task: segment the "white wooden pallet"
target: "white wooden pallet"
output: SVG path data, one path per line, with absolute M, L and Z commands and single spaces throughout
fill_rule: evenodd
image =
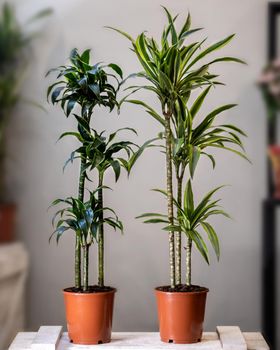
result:
M 205 332 L 201 342 L 196 344 L 168 344 L 161 342 L 158 333 L 144 333 L 140 332 L 132 333 L 127 333 L 117 332 L 112 334 L 112 339 L 111 343 L 96 345 L 77 345 L 70 343 L 67 333 L 62 333 L 62 326 L 41 326 L 38 332 L 23 332 L 18 334 L 9 348 L 9 350 L 77 350 L 100 349 L 105 348 L 108 350 L 114 350 L 118 349 L 125 350 L 177 350 L 242 350 L 270 350 L 262 335 L 258 332 L 250 333 L 242 333 L 239 327 L 225 326 L 218 326 L 216 332 Z

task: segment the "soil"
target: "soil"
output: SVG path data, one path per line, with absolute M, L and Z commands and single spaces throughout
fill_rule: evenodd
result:
M 179 293 L 179 292 L 182 293 L 201 292 L 208 291 L 208 289 L 204 287 L 202 287 L 195 285 L 188 286 L 183 284 L 179 284 L 181 285 L 176 285 L 175 288 L 171 288 L 171 286 L 161 286 L 156 288 L 156 290 L 164 292 Z
M 82 293 L 80 294 L 87 293 L 96 293 L 109 292 L 115 290 L 115 288 L 109 286 L 105 286 L 101 287 L 97 285 L 93 285 L 88 287 L 87 291 L 84 291 L 81 289 L 74 287 L 65 288 L 64 291 L 74 293 Z

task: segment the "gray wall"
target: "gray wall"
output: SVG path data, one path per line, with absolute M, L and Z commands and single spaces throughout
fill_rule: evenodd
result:
M 194 26 L 203 27 L 209 43 L 233 33 L 237 33 L 236 39 L 223 53 L 244 58 L 250 65 L 221 64 L 218 69 L 227 85 L 213 90 L 205 107 L 205 112 L 223 103 L 239 103 L 234 111 L 224 114 L 224 120 L 236 123 L 249 134 L 249 138 L 244 142 L 253 166 L 233 155 L 216 151 L 217 166 L 214 172 L 207 161 L 201 161 L 198 167 L 194 184 L 195 193 L 198 197 L 219 184 L 232 184 L 222 191 L 223 205 L 235 220 L 216 219 L 215 224 L 221 238 L 222 252 L 221 262 L 216 264 L 214 256 L 209 268 L 195 252 L 194 257 L 193 282 L 210 288 L 206 319 L 206 329 L 213 330 L 217 324 L 238 324 L 245 330 L 256 330 L 260 328 L 260 279 L 261 219 L 260 204 L 265 192 L 265 110 L 254 83 L 265 61 L 266 37 L 266 0 L 237 0 L 233 1 L 215 0 L 152 0 L 131 1 L 125 0 L 81 1 L 65 0 L 26 0 L 17 2 L 20 16 L 23 20 L 34 10 L 50 4 L 55 10 L 53 17 L 46 21 L 43 35 L 36 42 L 32 64 L 24 90 L 25 97 L 41 101 L 49 114 L 22 104 L 13 118 L 10 135 L 9 183 L 13 199 L 18 202 L 18 236 L 25 242 L 31 258 L 31 264 L 28 288 L 28 328 L 35 329 L 42 324 L 64 324 L 64 311 L 61 289 L 73 283 L 73 235 L 65 235 L 58 248 L 54 242 L 48 245 L 48 238 L 51 232 L 51 213 L 46 210 L 53 198 L 75 195 L 77 187 L 78 164 L 69 167 L 63 175 L 62 168 L 65 160 L 75 145 L 71 139 L 55 144 L 61 132 L 74 128 L 74 122 L 65 118 L 58 108 L 50 107 L 45 100 L 46 88 L 53 78 L 44 79 L 44 74 L 50 68 L 64 63 L 72 47 L 92 48 L 94 61 L 116 62 L 123 66 L 126 74 L 137 71 L 139 66 L 125 39 L 102 27 L 108 25 L 121 28 L 134 35 L 146 29 L 157 37 L 166 19 L 159 5 L 166 5 L 174 12 L 180 12 L 182 16 L 191 10 Z M 134 219 L 135 215 L 148 211 L 164 211 L 165 204 L 161 197 L 148 190 L 155 187 L 164 188 L 164 157 L 156 150 L 149 150 L 139 161 L 129 181 L 124 175 L 115 186 L 113 174 L 107 174 L 107 184 L 114 187 L 114 192 L 106 193 L 106 202 L 117 210 L 125 225 L 125 236 L 108 230 L 106 234 L 106 282 L 118 288 L 115 311 L 114 330 L 156 330 L 157 325 L 155 301 L 153 291 L 154 286 L 168 283 L 168 236 L 156 226 L 145 225 Z M 124 126 L 133 126 L 140 132 L 136 141 L 140 143 L 158 133 L 158 126 L 139 107 L 126 105 L 119 117 L 115 114 L 108 116 L 105 111 L 98 111 L 94 120 L 98 129 L 112 130 Z M 94 249 L 91 254 L 91 266 L 96 277 L 96 253 Z M 142 94 L 148 103 L 154 104 L 154 100 L 147 94 Z

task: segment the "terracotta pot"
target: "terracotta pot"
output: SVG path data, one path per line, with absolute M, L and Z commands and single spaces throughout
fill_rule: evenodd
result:
M 166 292 L 155 290 L 158 308 L 158 315 L 161 340 L 164 342 L 182 344 L 195 343 L 200 341 L 202 336 L 206 301 L 206 297 L 209 290 L 204 287 L 202 291 L 194 292 Z
M 78 293 L 63 291 L 65 304 L 68 333 L 70 340 L 71 341 L 76 344 L 82 344 L 86 345 L 95 344 L 107 343 L 111 341 L 111 333 L 113 313 L 114 297 L 116 289 L 111 290 L 113 291 L 92 293 Z
M 274 186 L 274 197 L 278 199 L 280 199 L 280 146 L 276 145 L 272 145 L 268 147 L 268 153 L 271 163 L 272 167 L 272 171 Z
M 9 242 L 13 240 L 15 235 L 15 222 L 16 206 L 13 204 L 0 204 L 0 243 L 4 243 Z

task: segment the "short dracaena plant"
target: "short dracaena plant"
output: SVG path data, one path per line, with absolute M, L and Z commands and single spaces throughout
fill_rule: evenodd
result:
M 122 222 L 120 221 L 113 210 L 109 208 L 100 207 L 99 199 L 95 197 L 97 192 L 101 189 L 97 187 L 97 190 L 91 193 L 88 201 L 84 202 L 81 201 L 77 198 L 70 197 L 65 199 L 58 199 L 53 202 L 53 205 L 65 205 L 56 212 L 53 218 L 53 223 L 55 226 L 55 230 L 51 236 L 56 235 L 57 244 L 61 236 L 68 230 L 73 230 L 78 237 L 83 251 L 83 275 L 82 282 L 84 291 L 88 291 L 89 259 L 89 248 L 94 242 L 98 240 L 97 234 L 100 229 L 106 223 L 116 229 L 123 230 Z M 105 214 L 106 212 L 110 212 L 109 216 Z
M 89 237 L 97 237 L 99 269 L 98 283 L 100 287 L 104 287 L 104 222 L 115 228 L 122 229 L 122 224 L 118 219 L 104 218 L 104 210 L 112 210 L 103 206 L 104 175 L 107 169 L 112 168 L 118 180 L 122 166 L 130 173 L 131 168 L 143 151 L 150 144 L 148 143 L 140 147 L 129 141 L 116 141 L 115 139 L 121 129 L 105 137 L 104 133 L 98 133 L 91 125 L 91 121 L 94 111 L 97 106 L 107 107 L 111 111 L 118 106 L 117 94 L 122 78 L 122 70 L 117 64 L 110 64 L 106 66 L 100 64 L 90 65 L 90 50 L 84 51 L 80 56 L 75 48 L 71 53 L 70 58 L 71 65 L 62 66 L 54 70 L 58 72 L 57 81 L 49 87 L 48 94 L 53 104 L 60 104 L 67 117 L 73 115 L 77 122 L 77 130 L 63 133 L 60 138 L 67 136 L 75 136 L 80 143 L 80 147 L 72 152 L 65 165 L 77 158 L 80 160 L 80 170 L 78 196 L 73 202 L 88 206 L 89 201 L 84 204 L 85 196 L 85 184 L 90 172 L 96 170 L 98 181 L 97 193 L 98 217 L 98 234 L 91 232 Z M 75 285 L 76 289 L 81 289 L 81 247 L 84 247 L 83 258 L 84 263 L 88 258 L 88 245 L 92 243 L 92 239 L 85 245 L 78 230 L 76 234 L 75 263 Z M 83 270 L 84 274 L 83 289 L 88 289 L 86 284 L 88 271 L 85 264 Z M 65 229 L 60 229 L 58 224 L 55 233 L 59 235 Z M 90 226 L 88 230 L 96 229 L 96 224 Z M 75 107 L 81 113 L 73 113 Z M 125 128 L 135 133 L 133 129 Z M 89 208 L 94 211 L 93 207 Z
M 225 123 L 216 125 L 215 120 L 221 113 L 234 107 L 236 105 L 230 104 L 219 107 L 204 117 L 200 114 L 200 109 L 211 89 L 217 85 L 223 85 L 216 74 L 211 74 L 210 70 L 212 65 L 221 62 L 230 62 L 245 63 L 241 60 L 234 57 L 224 56 L 207 60 L 208 56 L 224 47 L 233 39 L 234 35 L 229 36 L 222 40 L 204 48 L 206 40 L 191 42 L 189 37 L 200 29 L 191 29 L 191 18 L 189 14 L 180 30 L 176 29 L 175 22 L 178 16 L 173 17 L 165 7 L 168 23 L 162 32 L 161 41 L 157 42 L 153 37 L 148 37 L 144 31 L 135 39 L 123 31 L 109 27 L 125 36 L 131 43 L 143 71 L 132 75 L 146 80 L 147 84 L 128 87 L 131 91 L 120 103 L 127 102 L 143 106 L 149 115 L 157 121 L 162 127 L 162 137 L 165 141 L 167 193 L 168 215 L 169 227 L 173 227 L 175 218 L 176 220 L 180 214 L 178 207 L 176 217 L 174 213 L 173 190 L 173 170 L 176 174 L 177 186 L 177 202 L 180 208 L 182 202 L 183 182 L 186 169 L 189 168 L 191 177 L 193 177 L 196 166 L 201 155 L 206 155 L 215 166 L 215 160 L 209 149 L 218 148 L 234 152 L 246 158 L 243 152 L 243 147 L 239 135 L 246 135 L 234 125 Z M 171 288 L 181 284 L 181 231 L 176 232 L 169 230 L 170 277 Z M 154 94 L 159 101 L 160 108 L 159 112 L 141 100 L 128 97 L 142 89 L 147 90 Z M 190 265 L 192 240 L 189 235 L 187 242 L 187 264 Z M 191 97 L 197 89 L 202 90 L 193 103 Z M 190 285 L 190 279 L 185 282 Z

